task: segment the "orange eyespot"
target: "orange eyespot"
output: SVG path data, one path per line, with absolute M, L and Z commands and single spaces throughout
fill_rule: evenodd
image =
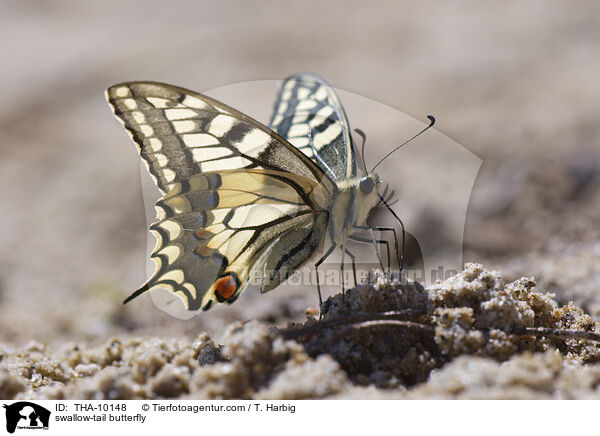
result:
M 218 301 L 221 302 L 226 301 L 233 297 L 238 287 L 237 279 L 232 274 L 228 274 L 218 279 L 215 283 L 215 293 Z

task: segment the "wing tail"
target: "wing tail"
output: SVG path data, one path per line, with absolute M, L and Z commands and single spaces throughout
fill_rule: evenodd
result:
M 135 298 L 139 296 L 144 293 L 150 289 L 150 288 L 147 282 L 140 288 L 134 292 L 128 297 L 123 301 L 123 304 L 126 304 Z

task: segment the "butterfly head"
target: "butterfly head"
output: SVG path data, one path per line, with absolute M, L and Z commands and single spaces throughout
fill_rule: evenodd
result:
M 376 173 L 373 172 L 359 179 L 358 184 L 358 188 L 356 192 L 358 199 L 359 208 L 358 215 L 358 222 L 364 223 L 370 211 L 379 201 L 378 191 L 381 181 L 379 177 Z

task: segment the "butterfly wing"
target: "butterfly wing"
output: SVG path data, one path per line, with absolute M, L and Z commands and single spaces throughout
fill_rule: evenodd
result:
M 156 183 L 163 193 L 167 192 L 178 182 L 185 181 L 197 173 L 239 168 L 267 168 L 292 172 L 301 176 L 315 179 L 331 188 L 331 183 L 320 168 L 272 130 L 249 117 L 211 98 L 179 87 L 153 82 L 130 82 L 114 85 L 107 90 L 107 99 L 115 114 L 138 145 L 140 153 Z
M 289 77 L 283 82 L 276 101 L 270 124 L 273 130 L 286 139 L 321 166 L 333 180 L 342 180 L 355 177 L 357 173 L 357 167 L 353 142 L 347 117 L 339 98 L 330 84 L 324 78 L 312 73 L 301 73 Z
M 327 231 L 327 206 L 335 185 L 316 164 L 273 131 L 249 117 L 213 99 L 178 87 L 152 82 L 135 82 L 116 85 L 107 89 L 107 97 L 115 113 L 139 147 L 141 156 L 160 189 L 165 193 L 156 206 L 159 221 L 151 226 L 158 242 L 152 255 L 157 270 L 147 283 L 129 297 L 127 301 L 153 288 L 165 288 L 181 297 L 189 310 L 208 309 L 215 302 L 233 302 L 250 283 L 250 272 L 262 268 L 262 291 L 270 290 L 284 280 L 319 248 Z
M 189 310 L 208 309 L 215 302 L 231 303 L 249 286 L 252 271 L 261 269 L 262 291 L 272 290 L 318 249 L 327 229 L 327 213 L 318 207 L 306 193 L 313 193 L 322 188 L 312 180 L 283 172 L 260 169 L 228 170 L 217 173 L 199 174 L 178 184 L 156 204 L 160 220 L 150 227 L 159 241 L 152 257 L 157 266 L 156 272 L 141 291 L 157 287 L 168 289 L 182 298 Z

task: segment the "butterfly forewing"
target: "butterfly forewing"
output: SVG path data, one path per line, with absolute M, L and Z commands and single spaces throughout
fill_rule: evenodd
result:
M 107 91 L 107 98 L 117 116 L 140 148 L 140 153 L 160 189 L 166 194 L 177 182 L 185 181 L 197 173 L 239 168 L 267 168 L 288 171 L 326 183 L 321 169 L 270 129 L 247 116 L 211 98 L 174 86 L 151 82 L 132 82 L 112 86 Z
M 270 129 L 247 116 L 213 99 L 178 87 L 151 82 L 135 82 L 116 85 L 107 90 L 107 97 L 117 116 L 139 146 L 140 152 L 158 186 L 165 194 L 156 206 L 159 221 L 150 226 L 158 240 L 152 256 L 156 263 L 156 272 L 149 281 L 125 301 L 155 287 L 165 288 L 181 297 L 189 310 L 208 309 L 215 301 L 232 303 L 247 286 L 252 270 L 261 269 L 263 274 L 262 291 L 273 289 L 316 251 L 323 242 L 327 231 L 328 207 L 335 185 L 314 162 Z
M 304 73 L 291 76 L 284 81 L 278 94 L 270 124 L 275 131 L 320 165 L 334 180 L 342 180 L 355 177 L 357 172 L 355 155 L 348 120 L 339 98 L 330 84 L 324 79 L 314 73 Z

